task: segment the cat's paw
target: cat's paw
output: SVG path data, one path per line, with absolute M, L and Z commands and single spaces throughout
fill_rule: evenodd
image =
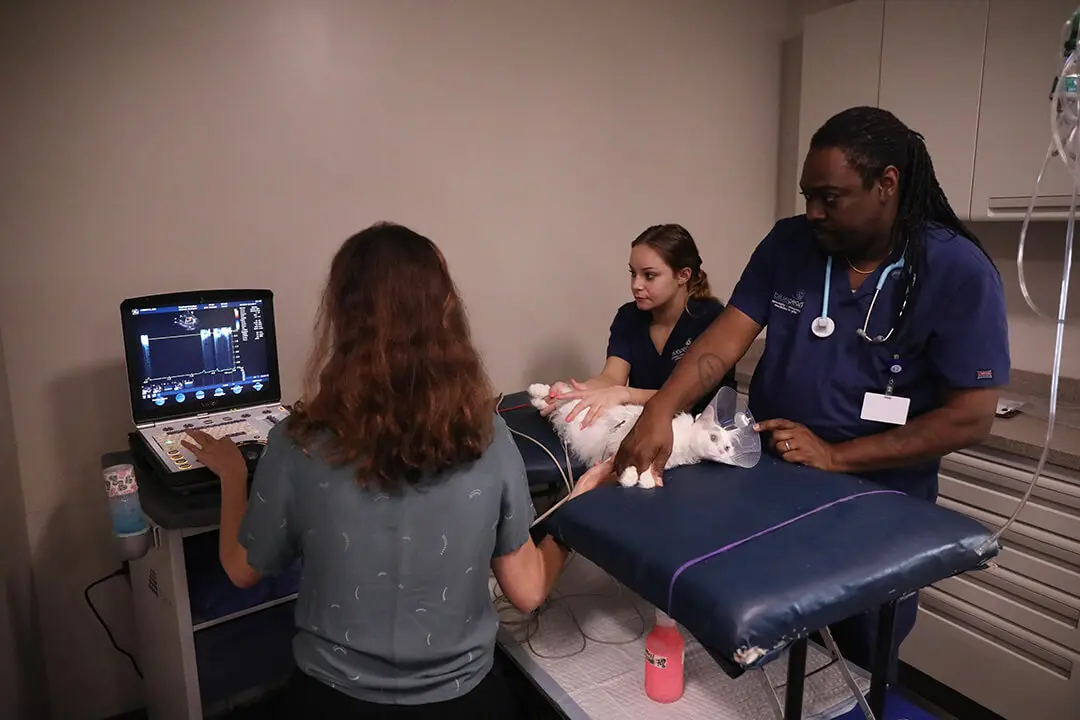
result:
M 619 483 L 624 487 L 632 487 L 638 484 L 638 473 L 634 467 L 627 467 L 619 477 Z
M 655 488 L 656 484 L 655 478 L 652 472 L 651 468 L 647 468 L 644 472 L 639 475 L 638 482 L 638 486 L 646 489 Z
M 535 408 L 539 410 L 545 409 L 548 404 L 547 398 L 551 389 L 548 385 L 540 383 L 535 383 L 528 386 L 528 392 L 530 396 L 530 404 Z
M 546 399 L 551 391 L 551 387 L 549 385 L 541 383 L 535 383 L 528 386 L 528 392 L 531 398 L 536 399 Z

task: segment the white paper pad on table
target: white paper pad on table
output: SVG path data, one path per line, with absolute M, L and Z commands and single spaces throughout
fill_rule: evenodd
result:
M 750 671 L 732 681 L 685 628 L 680 628 L 686 641 L 685 690 L 682 699 L 667 705 L 651 701 L 644 692 L 644 638 L 654 625 L 655 608 L 586 559 L 575 554 L 560 579 L 550 601 L 536 620 L 528 625 L 514 609 L 500 606 L 503 625 L 498 636 L 500 645 L 568 717 L 610 720 L 667 718 L 725 720 L 774 720 L 774 705 L 760 671 Z M 855 707 L 856 702 L 836 665 L 814 673 L 829 663 L 829 656 L 812 642 L 808 652 L 803 718 L 833 718 Z M 766 667 L 766 676 L 783 704 L 787 670 L 786 653 Z M 871 683 L 864 672 L 849 664 L 858 685 L 865 694 Z

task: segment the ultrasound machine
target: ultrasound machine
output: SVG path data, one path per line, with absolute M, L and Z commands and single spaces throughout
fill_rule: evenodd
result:
M 156 295 L 126 299 L 120 306 L 131 404 L 136 431 L 129 434 L 129 445 L 138 465 L 151 470 L 170 491 L 189 492 L 216 487 L 218 480 L 182 443 L 190 429 L 198 429 L 216 438 L 229 437 L 238 445 L 248 465 L 249 479 L 263 451 L 270 429 L 290 415 L 281 398 L 272 292 L 268 290 L 211 290 Z

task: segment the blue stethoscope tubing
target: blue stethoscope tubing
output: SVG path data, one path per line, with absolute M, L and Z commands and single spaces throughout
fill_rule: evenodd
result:
M 828 315 L 829 303 L 831 291 L 831 277 L 833 265 L 833 257 L 831 254 L 827 260 L 825 273 L 824 292 L 821 314 L 812 321 L 811 330 L 814 335 L 820 338 L 826 338 L 832 335 L 835 329 L 835 323 Z M 876 288 L 865 318 L 861 334 L 866 334 L 870 316 L 879 294 L 892 271 L 903 268 L 906 262 L 902 256 L 899 260 L 887 266 L 882 272 L 876 284 Z

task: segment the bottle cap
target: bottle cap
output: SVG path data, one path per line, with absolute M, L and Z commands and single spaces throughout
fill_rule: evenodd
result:
M 659 609 L 656 609 L 656 625 L 663 627 L 675 627 L 676 625 L 674 620 Z

